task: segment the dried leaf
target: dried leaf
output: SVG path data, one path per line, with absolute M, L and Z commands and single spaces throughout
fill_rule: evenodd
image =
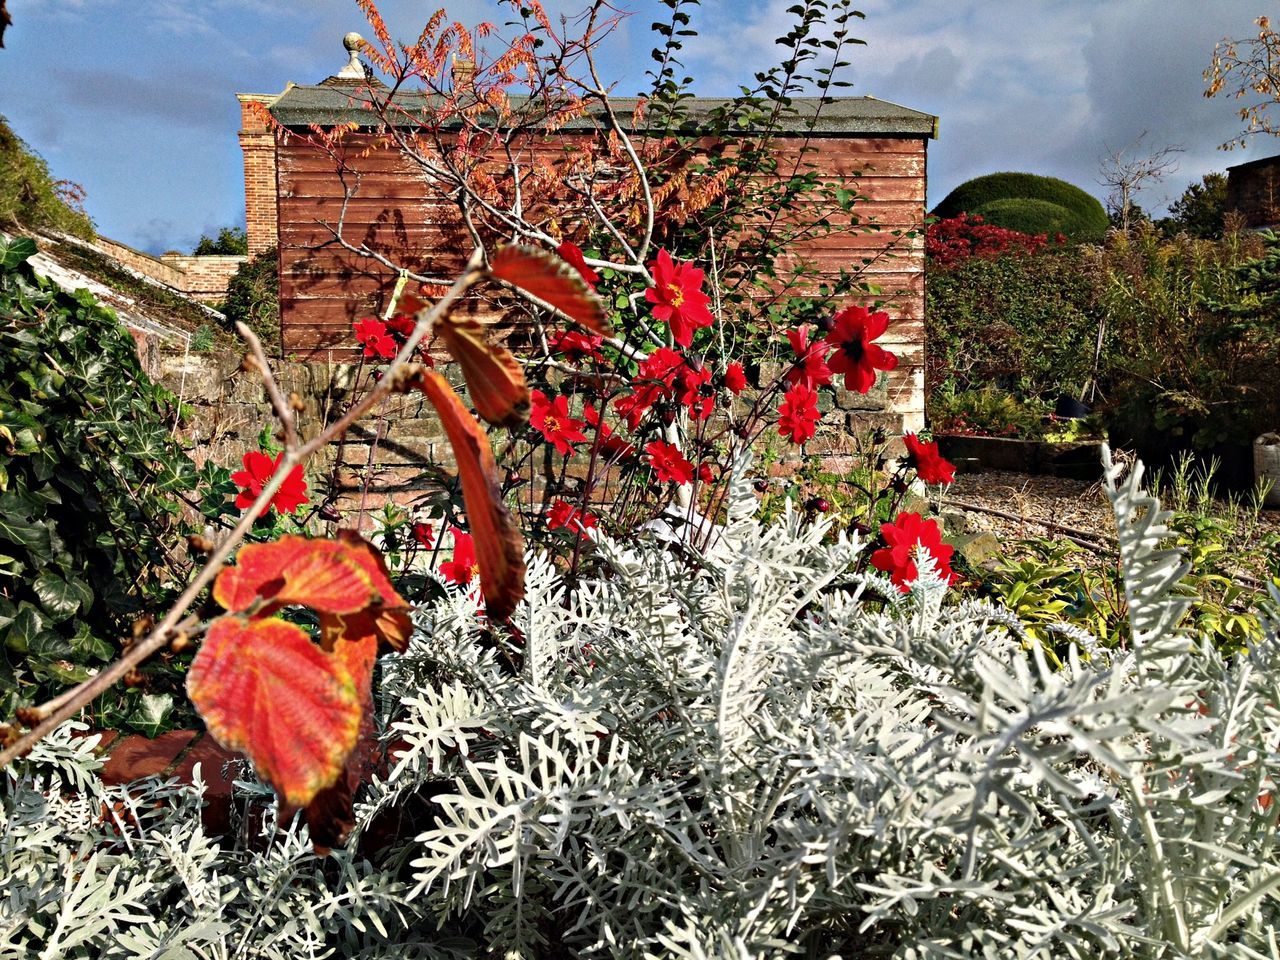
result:
M 576 322 L 601 335 L 610 336 L 604 303 L 587 285 L 575 269 L 556 256 L 546 251 L 528 246 L 512 244 L 500 248 L 492 258 L 490 275 L 494 278 L 511 284 L 555 308 Z
M 524 593 L 523 544 L 517 527 L 501 499 L 495 462 L 487 436 L 471 416 L 443 376 L 428 369 L 421 374 L 420 385 L 439 414 L 455 455 L 467 516 L 479 565 L 482 591 L 489 616 L 497 621 L 508 618 Z

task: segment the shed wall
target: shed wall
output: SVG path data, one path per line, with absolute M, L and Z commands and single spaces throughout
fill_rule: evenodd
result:
M 903 240 L 892 233 L 920 227 L 925 212 L 926 138 L 909 137 L 825 137 L 806 141 L 813 150 L 804 157 L 826 176 L 850 177 L 851 185 L 868 198 L 855 206 L 857 216 L 881 229 L 871 233 L 850 229 L 796 246 L 790 258 L 808 260 L 820 271 L 817 280 L 863 266 L 866 280 L 879 285 L 894 321 L 884 341 L 900 358 L 899 368 L 888 377 L 889 410 L 901 413 L 909 429 L 923 424 L 924 258 L 923 236 Z M 345 185 L 332 159 L 299 138 L 286 138 L 277 148 L 282 340 L 285 357 L 334 362 L 355 357 L 352 321 L 380 311 L 395 279 L 393 272 L 369 258 L 350 253 L 335 242 L 332 229 L 342 215 Z M 452 206 L 427 200 L 420 172 L 396 151 L 381 149 L 359 156 L 366 143 L 355 137 L 346 145 L 346 161 L 360 188 L 346 204 L 342 235 L 351 243 L 361 243 L 416 272 L 448 279 L 461 267 L 468 244 L 459 229 Z M 781 170 L 800 158 L 800 139 L 779 141 Z

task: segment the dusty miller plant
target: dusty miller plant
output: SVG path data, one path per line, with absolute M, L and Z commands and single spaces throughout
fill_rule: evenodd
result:
M 990 957 L 1280 957 L 1274 938 L 1280 877 L 1272 849 L 1280 804 L 1271 802 L 1279 731 L 1275 596 L 1265 610 L 1267 640 L 1229 660 L 1180 630 L 1182 557 L 1165 547 L 1164 513 L 1142 490 L 1140 467 L 1126 478 L 1107 461 L 1134 639 L 1132 650 L 1100 651 L 1079 629 L 1061 628 L 1079 647 L 1055 670 L 1006 611 L 980 602 L 951 603 L 931 571 L 902 599 L 885 581 L 850 574 L 859 542 L 824 543 L 825 527 L 788 513 L 772 526 L 758 525 L 744 465 L 737 466 L 728 523 L 699 554 L 659 536 L 595 543 L 603 570 L 567 592 L 551 565 L 533 559 L 515 636 L 496 636 L 476 619 L 474 598 L 457 592 L 421 615 L 421 632 L 406 655 L 386 661 L 382 694 L 397 765 L 366 792 L 353 848 L 373 839 L 375 818 L 413 808 L 431 811 L 415 837 L 398 840 L 370 861 L 348 852 L 316 860 L 301 830 L 283 827 L 263 854 L 207 840 L 198 829 L 198 793 L 152 784 L 129 800 L 96 785 L 85 744 L 64 736 L 41 747 L 9 787 L 0 832 L 0 948 L 18 956 L 245 956 Z M 104 795 L 132 811 L 101 819 Z

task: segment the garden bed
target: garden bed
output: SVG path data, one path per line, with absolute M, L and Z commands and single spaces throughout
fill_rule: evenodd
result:
M 1005 471 L 1035 475 L 1046 475 L 1088 481 L 1101 480 L 1101 441 L 1060 442 L 951 434 L 937 434 L 935 438 L 942 454 L 963 472 Z

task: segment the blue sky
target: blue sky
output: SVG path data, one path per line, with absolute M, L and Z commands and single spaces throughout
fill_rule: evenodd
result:
M 875 95 L 941 116 L 941 139 L 930 146 L 930 203 L 972 176 L 1001 169 L 1058 175 L 1100 196 L 1098 156 L 1146 134 L 1146 146 L 1182 145 L 1179 171 L 1138 198 L 1146 208 L 1159 209 L 1205 172 L 1280 151 L 1280 142 L 1269 139 L 1227 154 L 1215 148 L 1239 128 L 1232 100 L 1204 100 L 1201 75 L 1218 38 L 1252 34 L 1252 19 L 1270 7 L 1262 0 L 866 0 L 852 32 L 869 43 L 854 50 L 850 93 Z M 0 52 L 0 111 L 60 176 L 81 183 L 101 233 L 149 251 L 189 250 L 201 234 L 243 221 L 243 189 L 239 150 L 237 92 L 279 92 L 287 81 L 312 84 L 337 71 L 345 59 L 339 40 L 348 29 L 368 32 L 355 0 L 8 0 L 14 23 Z M 786 29 L 792 0 L 704 0 L 684 59 L 700 95 L 729 94 L 777 57 L 773 39 Z M 617 0 L 634 13 L 600 56 L 603 70 L 623 96 L 641 91 L 653 41 L 649 26 L 662 9 L 653 0 Z M 411 39 L 437 4 L 387 0 L 380 5 L 395 35 Z M 493 0 L 466 0 L 447 5 L 452 18 L 471 22 L 503 16 Z M 553 0 L 547 8 L 572 13 L 581 3 Z

